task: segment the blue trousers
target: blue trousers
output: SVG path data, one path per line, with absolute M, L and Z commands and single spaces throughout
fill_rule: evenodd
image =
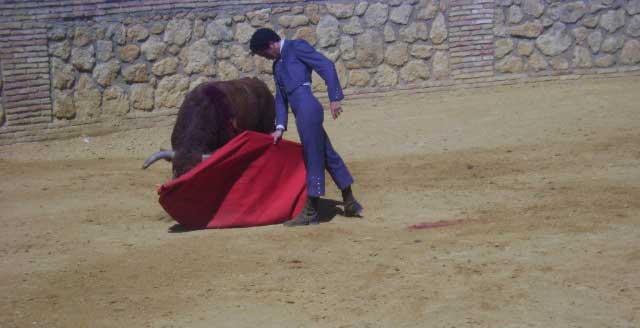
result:
M 294 90 L 288 97 L 289 103 L 294 114 L 299 135 L 303 148 L 303 153 L 307 174 L 306 178 L 308 196 L 315 197 L 321 196 L 325 194 L 325 180 L 324 169 L 328 171 L 336 185 L 342 190 L 348 187 L 353 183 L 353 179 L 348 169 L 340 156 L 333 148 L 328 136 L 323 127 L 323 108 L 319 101 L 313 94 L 310 86 L 302 85 Z

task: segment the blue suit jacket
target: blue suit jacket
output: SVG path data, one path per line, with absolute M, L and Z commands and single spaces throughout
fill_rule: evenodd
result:
M 287 125 L 288 96 L 297 88 L 305 83 L 312 82 L 311 77 L 312 70 L 316 71 L 323 79 L 327 87 L 328 94 L 330 101 L 338 101 L 344 98 L 343 92 L 333 62 L 317 51 L 305 40 L 300 39 L 298 40 L 285 40 L 279 59 L 275 60 L 273 64 L 273 72 L 276 88 L 275 106 L 276 116 L 276 126 L 281 125 L 286 129 Z

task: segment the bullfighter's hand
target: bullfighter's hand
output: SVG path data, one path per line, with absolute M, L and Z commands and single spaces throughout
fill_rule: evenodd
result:
M 342 111 L 341 102 L 339 101 L 334 101 L 330 102 L 330 107 L 333 118 L 333 119 L 337 119 L 341 113 Z
M 281 139 L 283 134 L 283 130 L 278 129 L 271 133 L 271 135 L 274 140 L 274 144 L 277 144 L 280 139 Z

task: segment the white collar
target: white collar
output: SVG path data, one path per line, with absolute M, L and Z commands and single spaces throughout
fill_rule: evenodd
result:
M 281 39 L 280 44 L 280 52 L 279 56 L 280 54 L 279 60 L 282 61 L 283 59 L 283 54 L 282 52 L 285 41 L 284 39 Z

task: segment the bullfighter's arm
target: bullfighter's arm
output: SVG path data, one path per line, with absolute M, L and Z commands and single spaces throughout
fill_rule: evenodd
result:
M 287 129 L 288 113 L 288 102 L 280 90 L 276 81 L 275 87 L 276 91 L 275 102 L 275 122 L 276 128 L 280 127 L 285 130 Z M 275 75 L 274 78 L 275 80 Z
M 306 41 L 301 39 L 302 40 L 296 40 L 296 47 L 298 59 L 299 59 L 304 63 L 309 66 L 321 76 L 327 86 L 327 90 L 330 102 L 341 101 L 344 97 L 334 64 L 327 58 L 316 50 Z

